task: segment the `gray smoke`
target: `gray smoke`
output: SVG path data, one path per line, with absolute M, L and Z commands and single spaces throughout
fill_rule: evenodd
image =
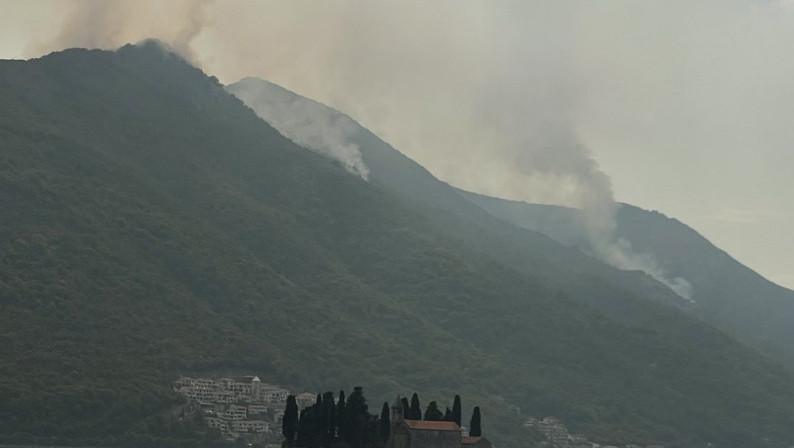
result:
M 441 178 L 459 187 L 493 196 L 578 207 L 585 213 L 590 252 L 617 268 L 643 270 L 687 299 L 693 295 L 686 279 L 668 277 L 651 254 L 639 254 L 615 235 L 615 202 L 609 177 L 598 167 L 592 152 L 582 139 L 580 113 L 598 82 L 604 81 L 585 70 L 593 52 L 584 53 L 593 17 L 609 22 L 591 2 L 565 0 L 550 2 L 509 0 L 495 4 L 475 1 L 401 2 L 375 2 L 355 0 L 315 3 L 240 0 L 232 2 L 185 0 L 171 2 L 79 0 L 51 47 L 82 46 L 107 48 L 148 37 L 160 38 L 193 62 L 226 82 L 255 74 L 342 110 L 425 166 Z M 290 113 L 282 114 L 265 104 L 255 106 L 257 113 L 291 139 L 341 161 L 352 172 L 366 179 L 367 170 L 355 145 L 346 144 L 346 123 L 315 115 L 300 102 L 278 105 Z M 271 101 L 285 100 L 273 94 Z
M 168 44 L 170 48 L 192 63 L 200 65 L 200 61 L 191 45 L 202 29 L 210 23 L 204 9 L 213 0 L 180 0 L 154 1 L 148 0 L 132 2 L 121 0 L 72 0 L 58 33 L 47 43 L 35 42 L 39 50 L 49 50 L 73 47 L 108 49 L 113 49 L 125 44 L 151 38 L 157 39 Z
M 542 126 L 535 128 L 536 135 L 518 147 L 516 154 L 516 168 L 530 177 L 542 177 L 549 183 L 564 189 L 567 202 L 582 212 L 584 234 L 590 247 L 583 248 L 599 259 L 619 269 L 642 271 L 669 288 L 682 298 L 693 302 L 694 287 L 684 277 L 671 277 L 658 262 L 653 254 L 636 252 L 628 239 L 618 237 L 616 217 L 618 205 L 614 199 L 610 179 L 599 167 L 590 150 L 578 141 L 571 131 L 572 127 L 563 122 L 546 119 Z
M 227 87 L 228 91 L 236 96 L 255 111 L 257 115 L 275 128 L 282 134 L 298 144 L 339 161 L 351 173 L 368 181 L 369 170 L 364 163 L 358 146 L 350 141 L 356 125 L 348 118 L 341 114 L 334 114 L 310 100 L 292 93 L 278 86 L 256 78 L 247 78 Z

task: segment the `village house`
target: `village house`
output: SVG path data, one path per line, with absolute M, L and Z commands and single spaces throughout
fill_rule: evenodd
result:
M 220 418 L 216 417 L 205 417 L 204 420 L 207 425 L 211 428 L 215 428 L 220 430 L 223 432 L 228 429 L 226 421 Z
M 236 432 L 252 432 L 263 433 L 269 431 L 269 425 L 266 421 L 256 420 L 244 420 L 242 421 L 236 421 L 232 423 L 233 430 Z
M 267 412 L 268 408 L 266 405 L 262 404 L 250 404 L 247 408 L 248 415 L 264 414 Z
M 247 410 L 245 406 L 234 405 L 230 405 L 225 412 L 225 416 L 226 420 L 231 421 L 237 421 L 246 420 Z
M 272 441 L 279 435 L 274 427 L 280 427 L 284 412 L 274 410 L 283 408 L 289 392 L 278 385 L 262 383 L 258 376 L 249 376 L 238 378 L 193 378 L 182 376 L 173 382 L 173 389 L 190 399 L 185 409 L 189 412 L 199 411 L 208 427 L 219 429 L 227 440 L 235 440 L 243 436 L 247 441 L 268 442 Z

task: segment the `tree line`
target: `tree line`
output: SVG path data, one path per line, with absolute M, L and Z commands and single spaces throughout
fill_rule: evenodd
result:
M 289 448 L 328 448 L 332 446 L 347 446 L 355 448 L 383 446 L 390 437 L 391 427 L 391 409 L 388 402 L 384 402 L 379 416 L 370 414 L 362 387 L 357 386 L 347 398 L 344 391 L 340 391 L 337 400 L 332 391 L 317 395 L 315 403 L 299 411 L 295 395 L 288 395 L 282 423 L 282 433 L 285 439 L 284 445 Z M 414 392 L 410 401 L 404 397 L 399 400 L 403 417 L 408 420 L 449 421 L 461 425 L 462 412 L 460 395 L 455 395 L 452 408 L 448 407 L 442 413 L 436 401 L 430 401 L 423 414 L 418 395 Z M 469 426 L 469 435 L 474 436 L 482 436 L 480 410 L 477 405 L 473 411 Z

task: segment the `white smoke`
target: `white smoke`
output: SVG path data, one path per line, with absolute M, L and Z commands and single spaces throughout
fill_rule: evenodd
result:
M 32 51 L 37 52 L 56 50 L 72 47 L 108 49 L 114 49 L 128 43 L 138 42 L 145 39 L 154 38 L 167 44 L 169 48 L 190 62 L 198 65 L 200 61 L 191 44 L 205 27 L 211 23 L 206 13 L 206 7 L 213 0 L 182 0 L 154 1 L 150 0 L 131 2 L 120 0 L 72 0 L 68 5 L 61 27 L 51 40 L 43 42 L 39 41 L 31 42 Z
M 619 269 L 640 269 L 689 300 L 693 289 L 684 278 L 669 278 L 651 254 L 636 254 L 629 242 L 616 238 L 616 209 L 610 179 L 600 170 L 590 150 L 580 141 L 581 110 L 593 95 L 593 83 L 610 84 L 587 71 L 589 60 L 596 53 L 610 59 L 600 52 L 581 52 L 587 45 L 593 11 L 600 11 L 593 3 L 571 0 L 548 2 L 508 0 L 498 6 L 474 1 L 460 1 L 375 3 L 362 0 L 344 0 L 307 5 L 291 2 L 237 0 L 233 3 L 201 0 L 123 2 L 119 0 L 79 0 L 50 47 L 83 46 L 107 48 L 152 36 L 168 43 L 187 59 L 225 80 L 255 74 L 294 88 L 348 113 L 447 181 L 463 188 L 495 196 L 572 206 L 583 210 L 591 253 Z M 233 92 L 285 136 L 306 147 L 339 160 L 351 172 L 367 180 L 368 172 L 357 146 L 348 142 L 352 124 L 333 114 L 319 113 L 312 103 L 270 86 L 256 93 L 267 99 L 257 102 L 242 89 Z
M 516 168 L 529 177 L 541 177 L 551 184 L 560 186 L 569 204 L 582 211 L 583 228 L 589 247 L 584 249 L 597 258 L 621 270 L 639 270 L 665 285 L 682 298 L 693 302 L 694 287 L 683 277 L 671 277 L 658 262 L 653 254 L 635 252 L 627 239 L 618 237 L 616 217 L 618 205 L 614 199 L 610 179 L 599 167 L 590 150 L 579 142 L 568 123 L 562 118 L 564 113 L 546 118 L 526 128 L 535 134 L 526 141 L 516 145 L 515 160 Z
M 254 78 L 246 78 L 226 88 L 252 109 L 261 118 L 270 124 L 286 137 L 298 144 L 339 161 L 347 171 L 368 181 L 369 170 L 363 161 L 358 145 L 351 142 L 351 136 L 356 128 L 354 123 L 342 114 L 334 113 L 312 101 L 266 81 Z

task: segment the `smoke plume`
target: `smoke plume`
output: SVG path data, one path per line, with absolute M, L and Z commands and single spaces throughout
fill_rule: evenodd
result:
M 350 141 L 356 126 L 349 119 L 341 114 L 330 113 L 312 101 L 297 95 L 271 83 L 255 78 L 247 78 L 227 87 L 228 91 L 236 96 L 255 111 L 257 115 L 278 130 L 281 134 L 300 145 L 337 160 L 351 173 L 367 181 L 370 171 L 364 163 L 358 146 Z
M 180 0 L 158 1 L 147 0 L 132 2 L 121 0 L 73 0 L 69 4 L 60 29 L 50 41 L 33 43 L 35 52 L 40 52 L 73 47 L 108 49 L 114 49 L 128 43 L 133 43 L 149 38 L 155 38 L 168 44 L 173 50 L 192 63 L 200 65 L 200 61 L 192 47 L 192 42 L 204 28 L 210 24 L 204 8 L 213 0 Z
M 304 4 L 299 2 L 182 0 L 170 2 L 82 0 L 75 3 L 48 49 L 76 46 L 110 48 L 151 36 L 166 42 L 186 58 L 226 82 L 257 75 L 345 112 L 448 182 L 467 190 L 505 198 L 572 206 L 585 212 L 591 254 L 619 268 L 643 270 L 684 297 L 691 298 L 691 288 L 684 278 L 669 279 L 651 254 L 638 254 L 615 235 L 615 204 L 610 180 L 599 167 L 582 134 L 582 111 L 592 107 L 593 93 L 601 81 L 598 62 L 593 65 L 587 42 L 593 28 L 593 3 L 569 0 L 551 2 L 505 1 L 496 6 L 486 2 L 441 0 L 437 2 L 376 2 L 353 0 Z M 368 171 L 356 146 L 345 143 L 345 123 L 313 115 L 299 102 L 288 104 L 289 116 L 276 114 L 264 104 L 254 109 L 290 139 L 340 160 L 349 171 L 366 179 Z M 271 91 L 273 102 L 286 99 Z
M 564 195 L 568 198 L 568 204 L 580 210 L 583 219 L 582 223 L 588 247 L 582 248 L 599 259 L 619 269 L 642 271 L 669 288 L 682 298 L 692 302 L 694 288 L 684 277 L 670 277 L 653 255 L 634 251 L 628 239 L 618 237 L 616 215 L 619 206 L 614 199 L 610 179 L 599 167 L 590 150 L 579 141 L 572 131 L 572 127 L 558 117 L 548 117 L 537 129 L 534 136 L 518 147 L 516 154 L 516 167 L 529 177 L 541 177 L 549 184 L 558 186 L 565 191 Z

